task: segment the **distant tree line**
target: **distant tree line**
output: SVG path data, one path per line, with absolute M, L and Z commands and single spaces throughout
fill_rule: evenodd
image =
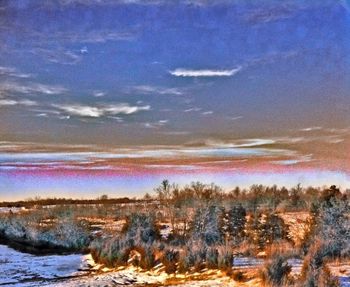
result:
M 11 208 L 15 207 L 18 208 L 22 207 L 29 208 L 35 206 L 41 206 L 64 205 L 75 205 L 79 204 L 84 205 L 92 204 L 90 205 L 101 204 L 117 204 L 141 202 L 145 200 L 131 199 L 127 197 L 117 198 L 110 198 L 109 199 L 107 195 L 103 195 L 95 199 L 82 199 L 60 198 L 42 198 L 38 197 L 31 199 L 16 201 L 12 202 L 6 201 L 0 202 L 0 207 L 4 207 Z

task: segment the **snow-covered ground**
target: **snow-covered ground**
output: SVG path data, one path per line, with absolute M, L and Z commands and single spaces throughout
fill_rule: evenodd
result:
M 19 252 L 4 245 L 0 245 L 0 286 L 32 287 L 37 286 L 66 286 L 70 287 L 77 286 L 109 286 L 128 285 L 161 284 L 165 277 L 162 273 L 155 277 L 153 273 L 137 272 L 137 268 L 127 268 L 129 269 L 110 272 L 108 269 L 104 269 L 100 266 L 95 264 L 90 255 L 82 255 L 78 254 L 68 255 L 56 255 L 38 256 Z
M 41 281 L 49 281 L 61 278 L 80 276 L 90 273 L 90 266 L 94 263 L 90 255 L 80 255 L 76 254 L 70 255 L 61 255 L 37 256 L 16 251 L 4 245 L 0 245 L 0 285 L 11 286 L 21 286 L 21 283 L 30 282 L 36 282 L 36 284 Z
M 127 286 L 162 286 L 193 287 L 212 287 L 259 286 L 259 281 L 254 279 L 244 283 L 238 283 L 218 271 L 212 270 L 207 270 L 201 273 L 188 275 L 178 274 L 170 276 L 166 275 L 161 265 L 153 271 L 149 272 L 141 272 L 135 267 L 122 268 L 114 270 L 107 269 L 100 265 L 95 264 L 90 255 L 82 255 L 78 254 L 66 255 L 57 255 L 37 256 L 20 252 L 17 251 L 4 245 L 0 245 L 0 286 L 32 287 L 36 286 L 65 287 L 74 287 L 78 286 L 82 287 Z M 234 265 L 235 269 L 242 270 L 246 272 L 254 272 L 263 264 L 263 260 L 250 257 L 242 257 L 234 259 Z M 329 264 L 333 274 L 338 275 L 344 287 L 350 287 L 350 262 L 342 262 Z M 299 259 L 291 259 L 287 261 L 292 267 L 294 273 L 299 273 L 303 262 Z
M 90 255 L 81 255 L 77 254 L 69 255 L 57 255 L 37 256 L 20 252 L 17 251 L 4 245 L 0 245 L 0 286 L 6 286 L 27 287 L 40 286 L 63 287 L 88 286 L 92 287 L 103 286 L 136 286 L 149 285 L 162 286 L 169 277 L 161 270 L 162 266 L 155 271 L 149 272 L 141 272 L 135 267 L 129 267 L 125 269 L 115 270 L 112 271 L 95 264 Z M 214 278 L 212 280 L 199 282 L 200 281 L 191 281 L 184 283 L 178 286 L 234 286 L 229 284 L 228 277 L 220 278 Z M 243 258 L 241 264 L 253 267 L 261 263 L 256 261 L 249 263 Z M 176 275 L 177 279 L 185 279 L 183 275 Z

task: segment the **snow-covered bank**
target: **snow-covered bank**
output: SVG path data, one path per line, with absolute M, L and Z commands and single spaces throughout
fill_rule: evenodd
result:
M 0 285 L 11 286 L 21 286 L 21 283 L 30 282 L 36 282 L 36 287 L 40 281 L 47 281 L 75 276 L 81 276 L 89 274 L 93 261 L 90 255 L 82 255 L 78 254 L 68 255 L 61 255 L 39 256 L 23 253 L 17 251 L 4 245 L 0 245 Z

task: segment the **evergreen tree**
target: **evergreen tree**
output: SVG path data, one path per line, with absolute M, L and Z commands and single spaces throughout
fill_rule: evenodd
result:
M 231 208 L 227 214 L 227 231 L 231 240 L 232 240 L 234 244 L 238 244 L 242 242 L 244 240 L 245 236 L 245 226 L 247 221 L 246 216 L 246 211 L 242 205 L 236 205 Z

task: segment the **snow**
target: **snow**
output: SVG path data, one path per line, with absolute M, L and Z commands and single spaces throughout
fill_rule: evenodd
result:
M 147 285 L 162 286 L 193 287 L 236 287 L 234 286 L 248 287 L 259 286 L 259 280 L 256 278 L 243 283 L 236 282 L 217 270 L 204 270 L 201 273 L 168 275 L 164 272 L 162 266 L 151 271 L 144 272 L 133 266 L 111 269 L 95 264 L 90 255 L 73 254 L 69 255 L 57 255 L 37 256 L 16 251 L 4 245 L 0 245 L 0 285 L 6 286 L 25 287 L 44 286 L 55 287 L 74 287 L 79 286 L 83 287 L 122 286 L 142 286 Z M 329 266 L 333 274 L 338 276 L 342 283 L 342 287 L 350 287 L 350 261 L 341 262 L 330 262 Z M 257 270 L 264 262 L 263 260 L 251 257 L 236 257 L 234 260 L 234 268 L 245 272 Z M 302 265 L 302 261 L 296 258 L 292 258 L 287 261 L 292 267 L 292 274 L 299 274 Z
M 4 245 L 0 245 L 0 285 L 11 284 L 15 284 L 20 287 L 19 283 L 27 281 L 49 280 L 73 276 L 80 276 L 86 274 L 89 269 L 89 265 L 94 264 L 90 255 L 77 255 L 79 254 L 66 255 L 37 256 L 16 251 Z
M 252 257 L 236 257 L 234 258 L 233 267 L 234 267 L 241 270 L 242 269 L 255 269 L 263 265 L 264 261 L 263 259 L 259 259 Z

